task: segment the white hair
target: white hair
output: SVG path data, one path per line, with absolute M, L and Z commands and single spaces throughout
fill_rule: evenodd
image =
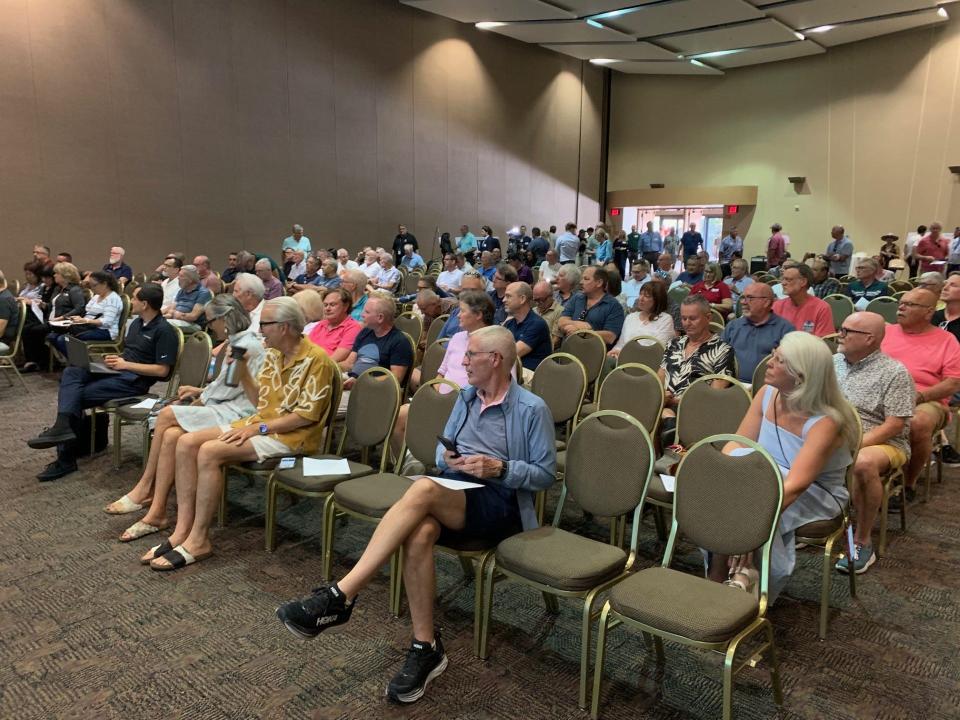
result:
M 190 284 L 200 283 L 200 277 L 197 269 L 195 265 L 183 265 L 180 270 L 180 277 L 184 277 L 188 280 Z
M 265 293 L 265 287 L 262 280 L 254 274 L 248 273 L 241 273 L 237 275 L 234 285 L 241 292 L 249 292 L 261 301 Z
M 275 321 L 287 324 L 290 328 L 297 336 L 301 335 L 306 322 L 305 316 L 300 306 L 294 298 L 286 296 L 282 296 L 267 301 L 264 306 L 264 310 L 271 307 L 275 309 L 274 318 Z

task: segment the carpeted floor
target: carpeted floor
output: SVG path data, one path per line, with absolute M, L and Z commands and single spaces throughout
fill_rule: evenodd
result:
M 107 453 L 81 463 L 81 471 L 56 483 L 40 484 L 33 477 L 53 452 L 29 450 L 23 441 L 53 421 L 56 380 L 28 375 L 31 396 L 0 383 L 0 659 L 0 718 L 183 718 L 191 720 L 230 718 L 585 718 L 575 704 L 579 662 L 579 614 L 572 602 L 562 603 L 559 617 L 545 614 L 539 593 L 502 583 L 495 594 L 490 660 L 482 663 L 472 655 L 472 589 L 454 560 L 439 559 L 438 617 L 451 666 L 419 704 L 409 708 L 392 707 L 382 696 L 386 680 L 397 670 L 409 640 L 408 618 L 394 619 L 387 610 L 385 573 L 364 592 L 346 632 L 308 642 L 298 641 L 277 623 L 272 611 L 280 601 L 306 593 L 318 580 L 319 518 L 318 505 L 305 501 L 281 513 L 278 551 L 263 551 L 263 486 L 232 483 L 230 524 L 213 535 L 217 555 L 193 567 L 170 574 L 156 573 L 136 562 L 150 543 L 147 538 L 124 546 L 115 539 L 137 516 L 107 517 L 100 508 L 130 488 L 139 474 L 136 436 L 125 436 L 123 467 L 115 471 Z M 948 468 L 930 503 L 914 505 L 908 535 L 894 531 L 888 553 L 859 583 L 859 599 L 851 601 L 845 577 L 834 575 L 832 624 L 826 643 L 816 640 L 821 557 L 805 551 L 787 594 L 772 611 L 787 698 L 780 718 L 948 719 L 960 717 L 960 594 L 957 474 Z M 719 717 L 721 690 L 719 658 L 667 644 L 667 667 L 661 675 L 639 636 L 618 628 L 610 637 L 602 718 L 702 719 Z M 776 717 L 765 666 L 743 672 L 733 694 L 738 718 Z M 341 574 L 360 554 L 370 528 L 355 522 L 337 530 L 334 573 Z M 641 567 L 658 562 L 662 550 L 650 522 L 641 531 Z M 683 559 L 691 567 L 697 556 L 686 546 Z M 591 524 L 586 530 L 601 538 L 605 528 Z

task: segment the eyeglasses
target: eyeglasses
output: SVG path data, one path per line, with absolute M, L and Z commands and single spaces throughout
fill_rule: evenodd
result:
M 266 326 L 274 325 L 279 324 L 283 324 L 284 321 L 261 321 L 258 325 L 262 328 Z
M 934 306 L 925 304 L 906 301 L 900 301 L 898 304 L 899 307 L 914 307 L 919 308 L 932 309 Z
M 468 361 L 472 361 L 475 356 L 485 354 L 499 354 L 499 351 L 471 351 L 467 350 L 469 351 L 465 351 L 464 355 Z
M 740 297 L 742 301 L 761 300 L 770 299 L 763 296 L 753 296 L 742 294 Z
M 861 331 L 846 327 L 841 327 L 838 332 L 839 338 L 846 338 L 849 333 L 857 334 L 872 335 L 872 333 L 868 331 Z

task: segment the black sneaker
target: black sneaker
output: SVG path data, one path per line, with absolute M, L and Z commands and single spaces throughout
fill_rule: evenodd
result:
M 46 466 L 44 470 L 39 473 L 36 477 L 41 482 L 51 481 L 56 480 L 77 471 L 77 466 L 75 461 L 62 461 L 58 459 Z
M 960 465 L 960 453 L 950 445 L 946 445 L 942 447 L 940 455 L 943 464 L 950 466 L 955 466 Z
M 395 702 L 406 704 L 416 702 L 424 695 L 427 685 L 446 670 L 448 662 L 438 633 L 435 637 L 435 648 L 427 643 L 414 640 L 407 652 L 407 657 L 401 670 L 388 684 L 386 692 L 389 699 Z
M 55 424 L 54 426 L 43 430 L 38 436 L 27 441 L 28 446 L 34 449 L 45 449 L 54 447 L 60 444 L 76 440 L 76 434 L 68 427 L 59 427 Z
M 276 614 L 289 631 L 302 638 L 312 639 L 324 631 L 347 622 L 350 618 L 356 599 L 348 605 L 343 594 L 334 584 L 314 589 L 311 596 L 298 600 L 289 601 L 277 608 Z

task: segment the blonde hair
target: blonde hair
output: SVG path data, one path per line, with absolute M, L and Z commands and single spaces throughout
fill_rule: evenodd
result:
M 66 262 L 55 263 L 53 270 L 56 273 L 60 274 L 67 283 L 69 285 L 76 284 L 80 284 L 81 280 L 78 268 L 74 264 Z
M 795 381 L 794 389 L 784 394 L 785 405 L 789 411 L 808 416 L 826 415 L 835 421 L 848 448 L 855 453 L 857 449 L 859 424 L 852 408 L 843 395 L 836 377 L 832 354 L 822 339 L 806 332 L 794 331 L 784 336 L 779 345 L 780 354 L 787 372 Z
M 305 318 L 308 323 L 317 321 L 323 319 L 323 298 L 325 293 L 307 289 L 296 293 L 292 296 L 303 312 Z

